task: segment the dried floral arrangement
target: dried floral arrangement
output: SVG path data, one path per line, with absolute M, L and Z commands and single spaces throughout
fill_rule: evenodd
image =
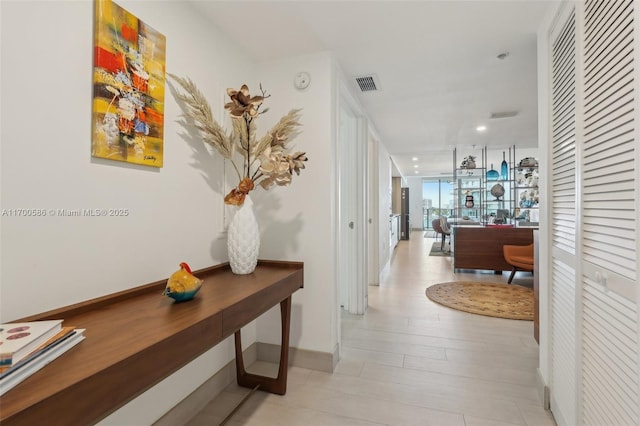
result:
M 168 73 L 166 74 L 174 80 L 184 89 L 186 93 L 175 96 L 185 104 L 184 116 L 192 120 L 204 142 L 214 148 L 220 155 L 231 163 L 237 174 L 239 182 L 223 199 L 226 204 L 241 206 L 247 194 L 258 185 L 268 189 L 275 185 L 284 186 L 291 184 L 294 171 L 297 176 L 304 167 L 307 157 L 305 152 L 297 152 L 291 153 L 288 144 L 299 132 L 300 124 L 300 109 L 294 109 L 282 117 L 279 122 L 258 140 L 256 136 L 256 119 L 262 114 L 267 112 L 268 108 L 260 111 L 264 101 L 269 97 L 260 85 L 261 96 L 251 96 L 248 86 L 244 85 L 238 90 L 226 89 L 231 101 L 224 105 L 232 119 L 232 130 L 228 132 L 213 118 L 210 106 L 205 97 L 191 80 Z M 234 159 L 238 156 L 242 159 L 241 164 Z

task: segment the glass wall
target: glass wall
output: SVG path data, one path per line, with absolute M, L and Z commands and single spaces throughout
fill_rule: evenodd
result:
M 422 183 L 423 201 L 423 230 L 432 229 L 431 223 L 434 219 L 438 219 L 440 216 L 451 217 L 453 213 L 454 202 L 453 197 L 453 183 L 451 178 L 447 179 L 424 178 Z

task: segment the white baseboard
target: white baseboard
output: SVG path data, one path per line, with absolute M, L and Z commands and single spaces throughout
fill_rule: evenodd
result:
M 185 424 L 223 391 L 227 387 L 236 380 L 235 359 L 231 361 L 153 424 L 153 426 L 173 426 L 179 424 Z M 327 353 L 294 348 L 290 348 L 289 357 L 289 365 L 326 372 L 333 372 L 338 360 L 338 347 L 337 344 L 333 353 Z M 249 366 L 258 360 L 268 362 L 279 363 L 280 355 L 280 345 L 276 345 L 258 342 L 251 345 L 243 351 L 245 366 Z
M 539 398 L 542 402 L 544 410 L 550 410 L 550 392 L 549 388 L 546 384 L 544 379 L 539 369 L 537 369 L 537 375 L 536 377 L 537 381 L 536 386 Z
M 390 275 L 390 259 L 385 265 L 380 272 L 379 277 L 379 281 L 382 282 Z M 391 257 L 393 254 L 392 252 L 392 254 Z

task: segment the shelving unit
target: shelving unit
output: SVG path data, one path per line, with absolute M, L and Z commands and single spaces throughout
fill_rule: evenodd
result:
M 454 204 L 454 217 L 453 222 L 458 223 L 465 218 L 470 222 L 484 225 L 495 224 L 510 224 L 516 227 L 537 227 L 539 223 L 538 164 L 535 160 L 535 166 L 528 163 L 522 165 L 523 158 L 516 163 L 516 151 L 515 146 L 502 150 L 496 149 L 492 154 L 502 153 L 503 160 L 498 159 L 498 162 L 488 162 L 488 148 L 483 148 L 477 158 L 475 168 L 460 167 L 462 158 L 458 158 L 456 149 L 453 150 Z M 493 189 L 498 184 L 504 189 L 503 194 L 498 197 Z M 502 170 L 502 161 L 506 161 L 506 174 Z M 468 196 L 473 198 L 473 206 L 469 207 Z

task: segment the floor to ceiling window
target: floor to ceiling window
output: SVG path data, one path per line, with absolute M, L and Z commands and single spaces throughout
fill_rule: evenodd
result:
M 431 229 L 431 222 L 441 216 L 450 217 L 453 213 L 453 184 L 451 179 L 424 178 L 422 186 L 423 204 L 423 230 Z

